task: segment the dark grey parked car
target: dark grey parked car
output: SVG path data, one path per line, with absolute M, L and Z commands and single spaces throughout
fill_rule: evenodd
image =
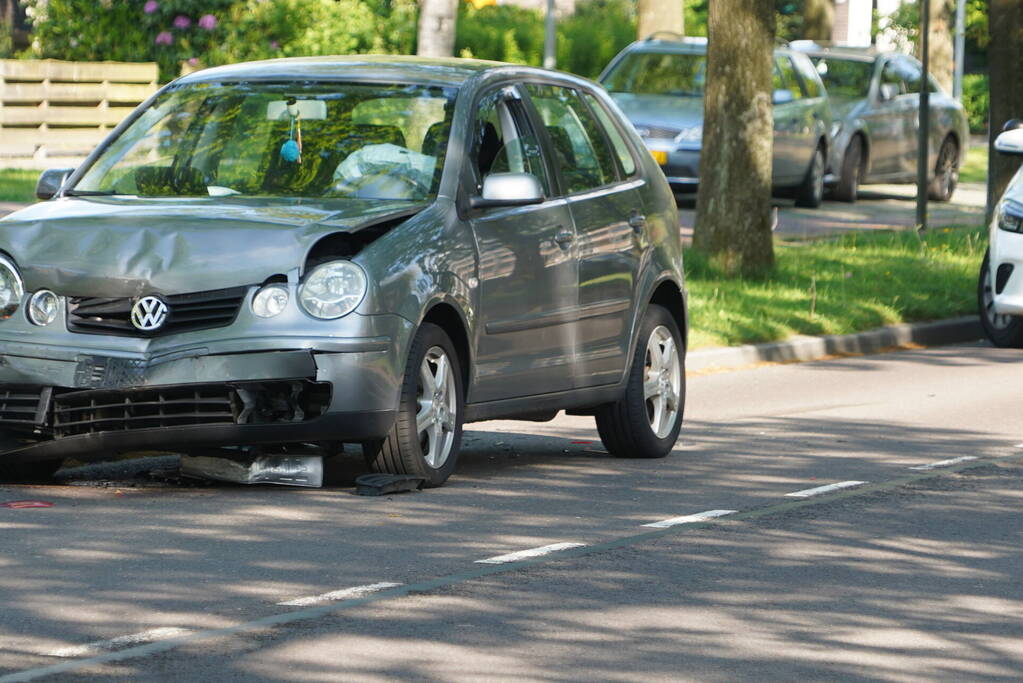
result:
M 677 192 L 692 192 L 698 186 L 704 106 L 703 96 L 706 67 L 706 40 L 656 35 L 629 45 L 610 62 L 599 78 L 631 121 L 661 166 L 670 184 Z M 777 194 L 794 194 L 799 206 L 818 207 L 822 201 L 830 144 L 831 111 L 820 78 L 810 62 L 803 54 L 779 48 L 774 54 L 774 118 L 773 185 Z
M 859 185 L 865 183 L 915 183 L 917 176 L 919 98 L 922 70 L 920 63 L 910 56 L 891 53 L 878 53 L 868 48 L 823 48 L 813 44 L 794 43 L 793 47 L 801 50 L 812 59 L 826 86 L 836 120 L 833 132 L 834 153 L 829 184 L 833 185 L 835 198 L 850 202 L 855 201 Z M 938 201 L 950 201 L 958 183 L 959 167 L 968 142 L 968 123 L 963 106 L 942 90 L 932 78 L 930 82 L 930 124 L 929 167 L 931 171 L 929 197 Z
M 494 418 L 550 419 L 561 409 L 594 416 L 607 450 L 620 457 L 662 457 L 673 448 L 682 422 L 687 321 L 678 217 L 670 190 L 649 154 L 603 89 L 589 81 L 537 69 L 476 61 L 396 58 L 318 58 L 259 62 L 212 69 L 178 79 L 140 107 L 76 171 L 45 171 L 36 192 L 49 200 L 0 220 L 0 476 L 44 477 L 66 457 L 93 459 L 136 449 L 191 450 L 248 444 L 330 453 L 342 442 L 359 442 L 375 471 L 418 475 L 439 486 L 455 469 L 463 423 Z

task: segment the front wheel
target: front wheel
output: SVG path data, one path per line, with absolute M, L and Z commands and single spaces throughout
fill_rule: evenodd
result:
M 369 468 L 375 472 L 420 476 L 428 488 L 442 485 L 454 471 L 460 448 L 464 403 L 464 393 L 458 356 L 448 335 L 439 326 L 424 322 L 413 339 L 405 372 L 396 422 L 383 440 L 363 444 L 363 451 Z
M 928 194 L 930 199 L 941 202 L 950 201 L 958 184 L 959 176 L 959 148 L 957 143 L 949 136 L 943 142 L 939 152 L 935 170 L 935 176 L 930 182 Z
M 819 145 L 815 152 L 802 184 L 799 189 L 795 203 L 796 207 L 815 208 L 820 206 L 823 200 L 824 189 L 825 167 L 826 162 L 824 149 Z
M 685 396 L 684 350 L 678 325 L 665 308 L 651 304 L 642 323 L 625 393 L 619 401 L 601 406 L 595 414 L 598 432 L 604 445 L 613 456 L 629 458 L 660 458 L 666 456 L 675 445 L 681 428 Z
M 51 479 L 53 474 L 57 472 L 63 463 L 61 459 L 8 464 L 4 462 L 4 456 L 0 453 L 0 483 L 28 483 L 45 482 Z M 0 452 L 17 447 L 17 441 L 5 435 L 0 435 Z
M 980 272 L 978 283 L 978 304 L 980 321 L 986 335 L 995 346 L 1013 348 L 1023 348 L 1023 319 L 1015 316 L 1006 315 L 997 313 L 994 308 L 994 294 L 990 276 L 989 253 L 985 253 Z
M 863 162 L 863 145 L 858 136 L 854 137 L 846 150 L 843 160 L 840 179 L 834 189 L 833 195 L 835 199 L 850 203 L 856 203 Z

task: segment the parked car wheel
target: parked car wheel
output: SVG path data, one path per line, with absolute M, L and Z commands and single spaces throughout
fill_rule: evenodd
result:
M 666 309 L 657 305 L 650 305 L 641 326 L 625 395 L 617 402 L 601 406 L 596 413 L 596 423 L 602 442 L 613 456 L 629 458 L 661 458 L 668 454 L 676 442 L 681 428 L 685 398 L 684 350 L 678 325 Z
M 424 322 L 412 343 L 403 381 L 398 413 L 395 423 L 384 440 L 364 444 L 363 449 L 369 468 L 376 472 L 413 475 L 425 478 L 427 487 L 441 486 L 454 471 L 460 448 L 464 410 L 463 386 L 458 356 L 448 335 L 439 326 Z
M 935 170 L 935 177 L 930 181 L 929 198 L 935 201 L 946 202 L 951 200 L 959 180 L 959 167 L 960 161 L 959 146 L 952 137 L 947 137 L 943 142 L 938 155 Z
M 0 482 L 43 482 L 49 480 L 56 471 L 60 469 L 63 459 L 32 462 L 6 464 L 0 457 Z M 11 437 L 4 435 L 0 435 L 0 452 L 17 447 L 17 442 Z
M 994 309 L 994 294 L 990 279 L 989 253 L 985 253 L 980 272 L 978 283 L 978 303 L 980 320 L 986 335 L 995 346 L 1013 348 L 1023 348 L 1023 319 L 1015 316 L 997 314 Z
M 826 163 L 824 149 L 818 145 L 811 162 L 804 180 L 799 189 L 795 203 L 797 207 L 814 208 L 819 207 L 823 201 L 825 168 Z
M 840 201 L 853 203 L 857 200 L 858 190 L 861 176 L 864 150 L 863 143 L 859 137 L 854 137 L 847 148 L 843 159 L 840 178 L 833 192 L 834 198 Z

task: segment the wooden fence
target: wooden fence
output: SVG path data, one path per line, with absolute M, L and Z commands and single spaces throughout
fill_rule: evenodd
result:
M 50 60 L 0 60 L 0 167 L 35 168 L 75 166 L 136 106 L 157 89 L 158 66 L 154 63 L 74 62 Z

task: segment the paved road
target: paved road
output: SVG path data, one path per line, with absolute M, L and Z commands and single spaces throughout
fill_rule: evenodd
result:
M 335 485 L 319 490 L 182 485 L 129 474 L 167 464 L 166 459 L 66 471 L 63 486 L 0 486 L 0 500 L 41 499 L 55 503 L 51 509 L 0 510 L 0 680 L 28 680 L 15 672 L 69 666 L 55 680 L 344 680 L 513 678 L 564 680 L 870 678 L 1016 678 L 1023 675 L 1020 498 L 1018 387 L 1023 381 L 1022 355 L 977 344 L 706 375 L 690 379 L 686 430 L 675 452 L 663 462 L 612 460 L 602 453 L 590 419 L 566 416 L 547 424 L 496 422 L 474 426 L 457 476 L 443 489 L 386 498 L 354 497 L 349 484 L 361 470 L 354 456 L 336 466 Z M 481 559 L 556 544 L 582 544 L 524 564 L 479 564 Z M 658 530 L 644 524 L 711 510 L 738 511 L 700 528 L 683 525 Z M 966 457 L 954 467 L 984 466 L 934 479 L 904 480 L 927 472 L 909 467 Z M 788 493 L 848 481 L 869 482 L 822 497 L 791 498 Z M 354 604 L 346 590 L 366 586 L 378 589 Z M 195 640 L 161 652 L 177 637 Z

